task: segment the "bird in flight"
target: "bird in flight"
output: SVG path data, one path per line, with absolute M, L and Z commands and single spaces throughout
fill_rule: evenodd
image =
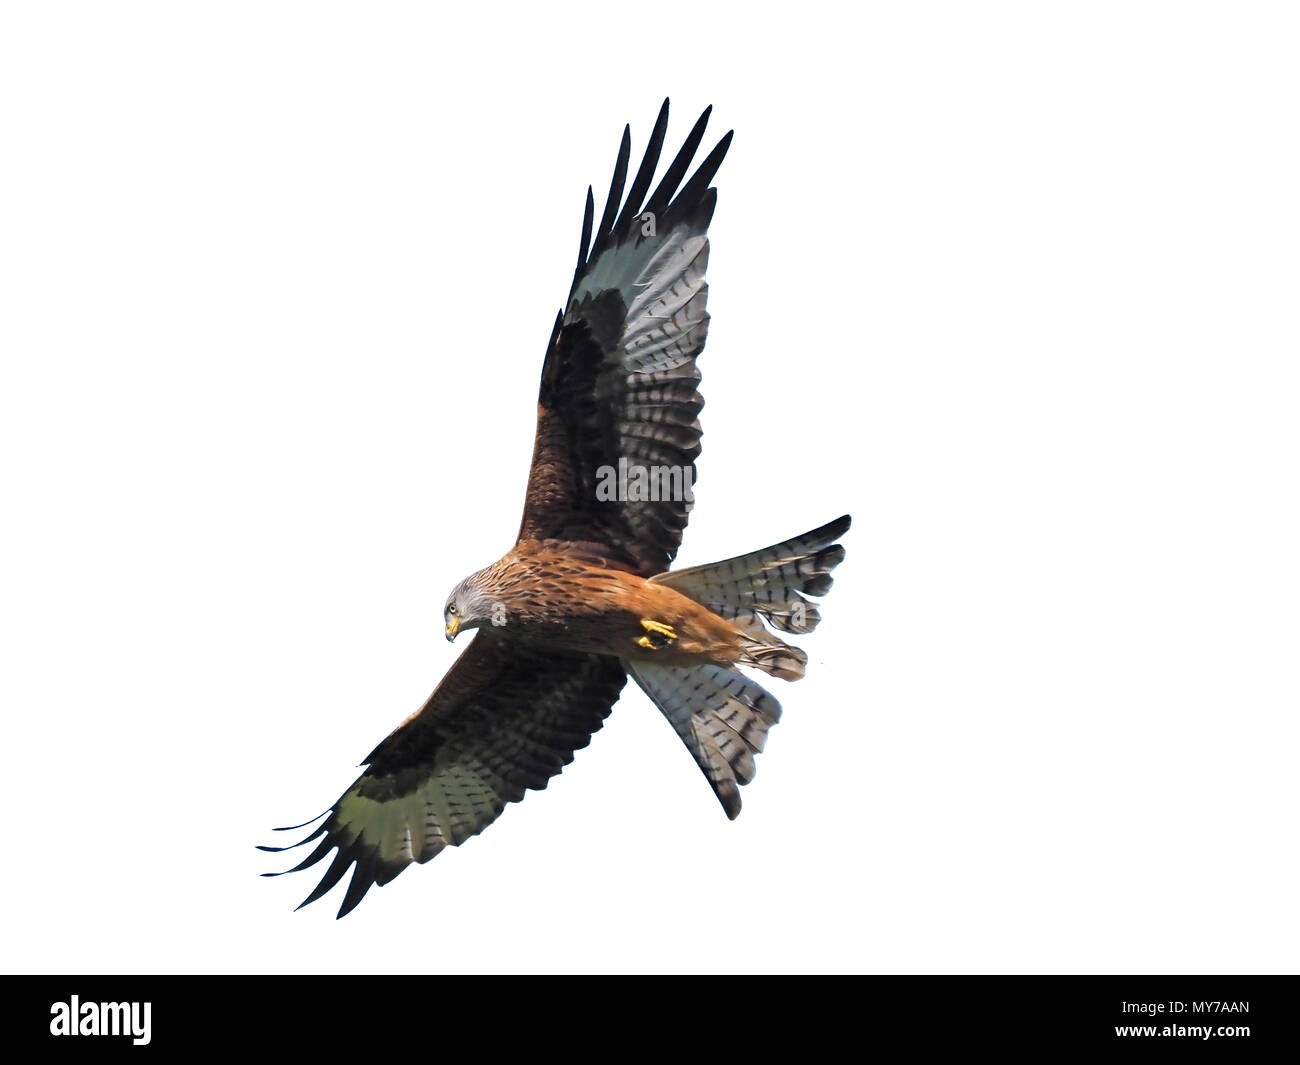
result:
M 303 906 L 326 894 L 352 869 L 338 917 L 353 910 L 373 884 L 386 885 L 411 863 L 421 863 L 481 832 L 529 789 L 543 789 L 602 725 L 630 675 L 664 714 L 704 773 L 730 819 L 740 812 L 739 786 L 754 778 L 754 759 L 781 713 L 778 700 L 735 667 L 745 666 L 788 681 L 803 676 L 807 655 L 771 632 L 809 633 L 821 619 L 812 597 L 825 596 L 845 550 L 836 542 L 850 527 L 848 515 L 788 541 L 713 564 L 670 572 L 688 517 L 701 434 L 698 359 L 706 339 L 708 229 L 717 198 L 711 184 L 733 137 L 728 131 L 683 185 L 711 113 L 706 108 L 651 193 L 667 126 L 666 99 L 625 198 L 631 134 L 625 126 L 604 211 L 595 225 L 591 188 L 587 195 L 577 266 L 567 301 L 555 320 L 542 367 L 534 451 L 518 542 L 502 559 L 460 581 L 445 603 L 447 640 L 473 628 L 475 636 L 422 708 L 405 720 L 364 760 L 368 768 L 325 814 L 288 832 L 325 820 L 306 838 L 277 852 L 320 841 L 290 873 L 306 869 L 337 852 Z

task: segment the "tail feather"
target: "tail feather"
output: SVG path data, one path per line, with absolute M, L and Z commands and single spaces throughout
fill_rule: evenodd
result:
M 761 639 L 745 636 L 745 647 L 737 663 L 754 667 L 778 678 L 793 681 L 804 677 L 807 663 L 807 655 L 803 650 L 765 633 Z
M 671 723 L 705 775 L 730 819 L 734 819 L 742 809 L 738 787 L 751 781 L 755 774 L 754 755 L 762 750 L 769 729 L 781 717 L 779 702 L 758 684 L 738 672 L 716 665 L 668 666 L 645 660 L 624 660 L 624 664 L 632 677 Z
M 835 541 L 850 528 L 850 517 L 846 515 L 822 527 L 782 543 L 721 562 L 660 574 L 650 578 L 691 598 L 733 623 L 743 645 L 736 662 L 791 681 L 803 676 L 808 656 L 769 632 L 764 621 L 783 632 L 810 632 L 821 619 L 816 607 L 805 596 L 825 596 L 832 584 L 831 571 L 843 560 L 845 552 Z M 735 819 L 741 808 L 739 787 L 754 778 L 754 755 L 762 750 L 769 729 L 780 718 L 780 704 L 770 693 L 735 669 L 715 664 L 673 666 L 647 659 L 624 659 L 625 669 L 666 716 L 706 776 L 729 818 Z
M 673 588 L 721 615 L 745 625 L 749 615 L 757 614 L 778 630 L 800 634 L 814 630 L 821 619 L 818 609 L 806 596 L 825 597 L 833 583 L 831 572 L 846 556 L 843 546 L 834 542 L 850 528 L 851 518 L 846 515 L 819 528 L 776 545 L 716 563 L 659 574 L 649 579 Z
M 732 621 L 741 634 L 743 646 L 739 664 L 752 666 L 782 679 L 796 680 L 803 676 L 807 660 L 806 653 L 769 633 L 763 622 L 782 632 L 803 633 L 814 631 L 821 618 L 817 605 L 806 597 L 827 595 L 833 583 L 832 570 L 846 557 L 843 546 L 834 542 L 850 528 L 851 518 L 846 515 L 819 528 L 776 545 L 716 563 L 660 574 L 650 578 L 690 597 L 718 615 Z

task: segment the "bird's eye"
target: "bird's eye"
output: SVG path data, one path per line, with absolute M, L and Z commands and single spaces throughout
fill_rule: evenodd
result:
M 448 606 L 448 613 L 454 616 L 458 613 L 457 608 L 454 604 Z

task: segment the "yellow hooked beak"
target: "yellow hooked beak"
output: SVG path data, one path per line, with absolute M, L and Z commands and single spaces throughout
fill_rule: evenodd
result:
M 446 626 L 445 630 L 447 642 L 454 642 L 455 638 L 458 633 L 460 625 L 460 620 L 458 616 L 453 616 Z

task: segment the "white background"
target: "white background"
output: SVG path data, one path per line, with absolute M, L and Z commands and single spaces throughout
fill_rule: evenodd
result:
M 454 11 L 438 4 L 7 4 L 0 19 L 0 440 L 2 457 L 3 968 L 20 972 L 560 971 L 1271 972 L 1297 969 L 1298 564 L 1297 293 L 1300 271 L 1297 27 L 1288 5 L 1130 4 L 641 5 Z M 663 96 L 673 97 L 669 150 L 712 102 L 709 139 L 737 130 L 717 183 L 698 502 L 679 561 L 691 565 L 766 545 L 850 511 L 855 521 L 804 682 L 771 685 L 786 708 L 733 825 L 665 721 L 635 689 L 566 773 L 465 846 L 412 869 L 335 923 L 340 891 L 294 915 L 313 877 L 258 878 L 288 864 L 252 846 L 323 809 L 354 779 L 358 760 L 425 697 L 458 653 L 441 638 L 447 589 L 510 546 L 522 503 L 542 351 L 573 266 L 586 184 L 603 194 L 625 121 L 639 154 Z

